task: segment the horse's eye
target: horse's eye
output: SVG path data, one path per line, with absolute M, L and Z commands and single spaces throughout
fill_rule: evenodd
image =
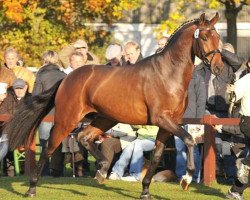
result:
M 207 39 L 206 35 L 202 35 L 201 38 L 202 40 L 207 41 Z

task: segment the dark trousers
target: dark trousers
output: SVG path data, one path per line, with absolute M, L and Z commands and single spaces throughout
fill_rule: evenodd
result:
M 247 183 L 249 184 L 243 184 L 237 179 L 234 184 L 231 188 L 231 191 L 234 192 L 238 192 L 239 194 L 243 194 L 243 193 L 246 188 L 250 187 L 250 182 Z
M 249 175 L 248 182 L 247 184 L 243 184 L 238 180 L 237 179 L 231 189 L 232 192 L 237 192 L 241 194 L 243 194 L 244 190 L 249 187 L 250 187 L 250 173 Z M 244 165 L 250 166 L 250 155 L 249 155 L 241 161 Z
M 62 152 L 62 142 L 53 153 L 51 156 L 50 169 L 52 169 L 52 176 L 63 176 L 64 166 L 64 154 Z
M 49 176 L 50 174 L 50 170 L 51 168 L 53 172 L 52 173 L 53 176 L 63 176 L 64 164 L 64 156 L 61 150 L 62 149 L 62 145 L 61 143 L 53 153 L 51 156 L 51 160 L 49 164 L 49 160 L 48 158 L 45 164 L 41 175 L 44 176 Z M 40 139 L 40 145 L 42 149 L 44 148 L 47 142 L 47 140 Z
M 250 155 L 248 156 L 242 160 L 242 163 L 245 165 L 249 166 L 250 168 Z
M 43 168 L 41 176 L 49 176 L 50 175 L 49 164 L 49 160 L 48 158 Z M 47 142 L 47 140 L 41 139 L 40 140 L 40 145 L 41 149 L 44 149 Z
M 5 157 L 4 156 L 3 163 L 3 168 L 4 174 L 5 172 L 7 176 L 12 176 L 10 177 L 14 176 L 14 160 L 13 151 L 9 151 Z

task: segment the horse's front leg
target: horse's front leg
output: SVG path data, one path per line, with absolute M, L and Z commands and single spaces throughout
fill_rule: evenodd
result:
M 180 126 L 178 130 L 175 134 L 177 136 L 184 142 L 187 148 L 187 170 L 186 175 L 183 176 L 180 182 L 180 184 L 184 190 L 187 190 L 192 180 L 192 176 L 195 170 L 194 159 L 194 141 L 191 135 L 184 129 Z
M 151 158 L 150 165 L 148 170 L 142 182 L 143 191 L 142 192 L 140 198 L 143 199 L 151 199 L 150 193 L 149 192 L 149 188 L 151 181 L 156 169 L 158 166 L 162 156 L 163 152 L 165 148 L 165 144 L 170 135 L 170 133 L 167 133 L 165 130 L 161 129 L 160 129 L 158 133 L 157 138 L 155 143 L 155 147 L 153 155 Z

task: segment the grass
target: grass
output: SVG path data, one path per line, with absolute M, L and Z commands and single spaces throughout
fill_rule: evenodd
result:
M 37 195 L 35 200 L 84 200 L 121 200 L 138 199 L 142 190 L 141 183 L 108 180 L 103 184 L 99 184 L 93 177 L 95 168 L 94 159 L 90 154 L 89 159 L 92 177 L 72 178 L 72 170 L 68 164 L 64 174 L 66 177 L 55 178 L 51 177 L 43 177 L 39 180 L 37 188 Z M 229 185 L 224 185 L 215 183 L 208 187 L 201 184 L 191 184 L 189 191 L 183 191 L 177 182 L 172 182 L 170 183 L 152 183 L 150 187 L 150 193 L 153 199 L 170 200 L 214 200 L 225 199 L 225 195 L 230 187 Z M 0 176 L 0 200 L 13 200 L 26 199 L 24 195 L 29 186 L 29 177 L 25 176 L 17 176 L 12 178 Z M 250 199 L 250 190 L 246 189 L 244 195 L 244 199 Z
M 86 199 L 97 200 L 101 200 L 112 199 L 117 200 L 138 199 L 141 192 L 141 183 L 118 181 L 107 180 L 103 185 L 98 184 L 97 181 L 90 177 L 88 178 L 78 178 L 66 177 L 60 178 L 46 177 L 42 177 L 39 182 L 37 189 L 37 195 L 36 200 L 48 199 L 51 200 L 70 200 Z M 224 199 L 226 192 L 230 186 L 222 185 L 215 183 L 208 187 L 201 184 L 192 184 L 188 191 L 183 191 L 178 183 L 152 183 L 150 189 L 153 199 L 174 200 L 179 200 L 183 199 L 188 200 L 211 200 Z M 10 178 L 8 177 L 0 177 L 0 200 L 7 200 L 14 199 L 12 200 L 25 199 L 24 194 L 28 188 L 28 177 L 24 176 Z M 250 191 L 247 189 L 244 194 L 244 199 L 250 199 Z

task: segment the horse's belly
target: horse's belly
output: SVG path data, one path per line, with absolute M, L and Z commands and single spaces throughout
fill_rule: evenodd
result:
M 141 109 L 127 106 L 123 107 L 117 105 L 115 106 L 116 105 L 112 106 L 99 107 L 97 111 L 101 114 L 115 120 L 119 122 L 130 124 L 147 124 L 147 113 L 145 109 Z

